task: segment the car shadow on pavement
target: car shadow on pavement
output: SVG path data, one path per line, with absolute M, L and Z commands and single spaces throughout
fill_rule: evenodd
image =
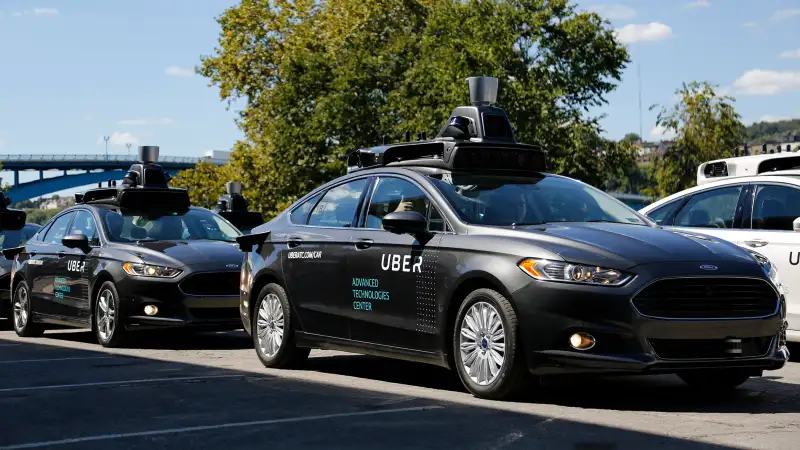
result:
M 42 345 L 35 340 L 4 339 L 0 337 L 0 420 L 3 424 L 0 446 L 23 445 L 33 448 L 50 448 L 62 444 L 79 443 L 77 448 L 96 449 L 131 448 L 190 448 L 198 450 L 223 448 L 318 449 L 348 448 L 415 449 L 440 449 L 444 448 L 495 449 L 563 448 L 568 449 L 623 449 L 666 448 L 726 450 L 736 448 L 634 430 L 620 418 L 620 427 L 602 425 L 526 411 L 504 409 L 495 402 L 485 406 L 471 402 L 445 401 L 433 395 L 388 393 L 378 385 L 369 388 L 328 384 L 323 379 L 312 382 L 285 376 L 277 377 L 256 371 L 243 371 L 203 364 L 200 357 L 196 363 L 156 360 L 137 355 L 114 355 L 52 340 Z M 445 377 L 447 373 L 416 364 L 393 362 L 381 367 L 381 361 L 321 357 L 310 360 L 311 371 L 338 368 L 352 376 L 368 377 L 370 373 L 415 372 L 417 377 Z M 92 358 L 123 358 L 133 363 L 127 366 L 100 364 Z M 44 350 L 48 356 L 36 362 L 30 358 Z M 70 358 L 58 359 L 58 352 L 68 352 Z
M 153 331 L 129 333 L 130 340 L 126 343 L 125 348 L 140 349 L 185 350 L 236 350 L 253 348 L 253 341 L 245 331 L 223 332 L 196 332 L 184 330 L 153 330 Z M 66 341 L 97 344 L 93 334 L 89 331 L 77 330 L 62 331 L 58 330 L 50 330 L 44 335 L 48 338 Z
M 678 412 L 749 413 L 753 414 L 800 413 L 800 385 L 782 382 L 781 371 L 764 372 L 764 377 L 753 378 L 733 392 L 717 394 L 703 392 L 690 388 L 675 375 L 625 376 L 604 377 L 590 376 L 560 376 L 544 380 L 542 388 L 534 391 L 524 398 L 525 402 L 584 408 L 633 411 Z M 343 355 L 337 356 L 311 358 L 306 365 L 306 369 L 321 372 L 458 392 L 466 392 L 455 372 L 436 366 L 363 355 Z

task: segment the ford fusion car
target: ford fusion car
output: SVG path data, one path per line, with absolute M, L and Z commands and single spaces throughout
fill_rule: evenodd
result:
M 141 163 L 133 165 L 120 187 L 98 188 L 76 196 L 77 204 L 56 215 L 32 238 L 22 246 L 3 250 L 4 255 L 13 261 L 10 284 L 12 295 L 13 325 L 17 334 L 24 337 L 40 335 L 51 324 L 91 328 L 100 344 L 106 347 L 122 346 L 128 330 L 173 327 L 181 327 L 224 330 L 241 328 L 238 312 L 239 273 L 242 256 L 234 240 L 242 234 L 222 217 L 208 210 L 189 206 L 187 191 L 167 187 L 168 176 L 157 163 L 158 147 L 139 147 Z
M 732 388 L 765 371 L 780 369 L 788 359 L 784 336 L 785 306 L 768 262 L 731 243 L 703 234 L 666 231 L 614 198 L 582 182 L 546 172 L 546 153 L 537 147 L 516 142 L 504 110 L 491 106 L 497 80 L 474 77 L 471 82 L 473 106 L 458 107 L 435 139 L 364 148 L 349 156 L 349 173 L 311 191 L 278 216 L 236 240 L 246 255 L 242 272 L 240 312 L 244 328 L 252 335 L 257 355 L 266 367 L 287 368 L 302 365 L 312 348 L 326 348 L 426 362 L 456 370 L 466 388 L 478 397 L 504 399 L 536 384 L 541 376 L 575 373 L 618 374 L 676 373 L 691 385 L 709 388 Z

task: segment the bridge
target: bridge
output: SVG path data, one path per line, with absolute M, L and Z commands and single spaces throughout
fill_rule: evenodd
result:
M 15 203 L 72 188 L 104 182 L 108 180 L 122 180 L 130 166 L 137 161 L 137 155 L 99 155 L 95 154 L 77 155 L 34 155 L 0 154 L 1 171 L 13 171 L 14 175 L 13 185 L 7 195 Z M 211 156 L 191 157 L 159 156 L 159 162 L 168 174 L 174 175 L 180 171 L 194 167 L 201 160 L 217 165 L 222 165 L 226 161 Z M 30 171 L 39 171 L 39 179 L 20 184 L 19 177 L 20 171 Z M 61 176 L 45 178 L 44 171 L 63 171 Z M 68 174 L 68 171 L 79 171 L 84 172 Z

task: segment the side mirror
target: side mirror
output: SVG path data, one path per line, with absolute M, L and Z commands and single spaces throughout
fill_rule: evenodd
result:
M 382 220 L 383 228 L 387 231 L 394 233 L 401 234 L 406 233 L 414 235 L 425 232 L 427 228 L 427 220 L 425 216 L 415 211 L 400 211 L 390 213 L 384 216 Z
M 797 232 L 800 231 L 800 216 L 793 221 L 793 231 Z
M 87 236 L 82 234 L 73 234 L 62 237 L 62 245 L 68 248 L 80 249 L 87 253 L 91 250 Z

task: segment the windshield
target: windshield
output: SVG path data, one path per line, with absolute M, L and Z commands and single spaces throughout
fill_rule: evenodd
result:
M 234 242 L 236 237 L 241 236 L 240 232 L 222 217 L 210 211 L 202 209 L 191 209 L 184 214 L 173 213 L 168 215 L 151 217 L 144 215 L 123 215 L 115 210 L 107 209 L 103 214 L 103 225 L 107 235 L 111 241 L 120 242 L 175 240 L 214 240 L 230 242 Z
M 633 210 L 603 192 L 577 181 L 559 177 L 549 176 L 536 178 L 452 173 L 432 176 L 434 184 L 440 190 L 463 221 L 472 224 L 501 226 L 541 224 L 559 222 L 607 222 L 646 225 Z
M 32 228 L 26 225 L 23 229 L 17 230 L 4 230 L 0 231 L 0 249 L 7 249 L 22 246 L 38 231 L 38 228 Z

